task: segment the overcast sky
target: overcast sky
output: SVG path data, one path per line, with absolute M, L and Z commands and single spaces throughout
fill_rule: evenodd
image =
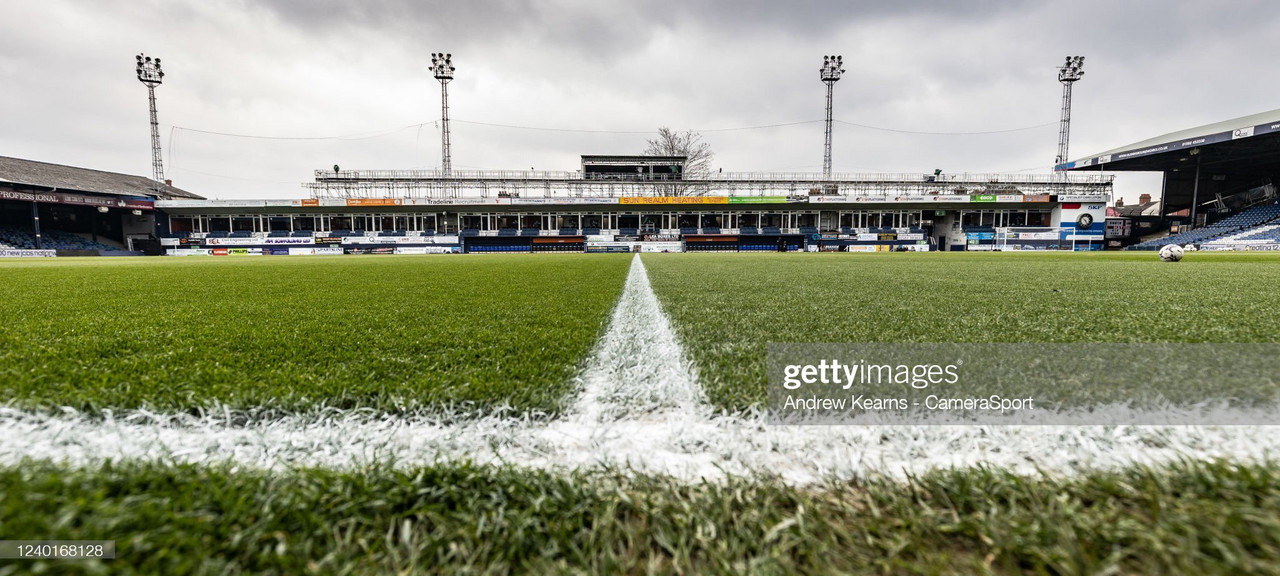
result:
M 700 130 L 717 155 L 712 165 L 727 171 L 822 171 L 825 89 L 818 75 L 824 54 L 843 54 L 846 72 L 835 88 L 833 165 L 836 172 L 1049 172 L 1056 150 L 1061 93 L 1056 68 L 1067 55 L 1085 55 L 1085 78 L 1075 85 L 1070 157 L 1077 158 L 1161 134 L 1280 107 L 1280 79 L 1274 60 L 1280 49 L 1280 4 L 1264 0 L 1227 2 L 1117 1 L 1030 2 L 985 0 L 933 2 L 725 0 L 618 3 L 595 0 L 526 2 L 356 0 L 8 0 L 0 4 L 0 155 L 141 175 L 151 175 L 146 89 L 134 77 L 135 54 L 161 57 L 166 76 L 157 93 L 166 176 L 181 188 L 212 198 L 299 198 L 316 168 L 406 169 L 440 167 L 440 88 L 429 72 L 431 52 L 451 52 L 457 72 L 449 88 L 454 169 L 577 170 L 580 154 L 638 154 L 658 126 Z M 1159 190 L 1159 178 L 1122 176 L 1116 191 L 1127 199 Z

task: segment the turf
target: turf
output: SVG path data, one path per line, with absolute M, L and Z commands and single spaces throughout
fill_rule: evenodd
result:
M 796 489 L 769 479 L 698 485 L 622 475 L 565 476 L 462 464 L 409 470 L 371 469 L 349 472 L 304 469 L 278 474 L 221 467 L 129 463 L 71 470 L 45 461 L 0 468 L 0 494 L 23 496 L 0 498 L 0 539 L 115 540 L 118 559 L 100 562 L 0 561 L 0 572 L 45 570 L 58 573 L 236 574 L 497 573 L 675 573 L 1093 574 L 1110 573 L 1240 574 L 1280 572 L 1280 464 L 1179 463 L 1166 468 L 1138 468 L 1069 479 L 1019 476 L 985 469 L 935 472 L 901 483 L 868 480 L 816 489 Z
M 1181 264 L 1162 263 L 1151 253 L 908 253 L 902 254 L 646 254 L 643 258 L 652 286 L 698 370 L 700 381 L 714 404 L 726 410 L 744 410 L 766 399 L 766 346 L 768 342 L 1248 342 L 1274 342 L 1280 328 L 1280 292 L 1265 288 L 1280 283 L 1280 255 L 1190 253 Z
M 147 408 L 166 411 L 194 411 L 216 404 L 236 409 L 305 410 L 320 406 L 396 412 L 449 405 L 487 411 L 507 404 L 518 411 L 556 413 L 573 391 L 573 383 L 602 332 L 625 281 L 631 258 L 623 255 L 477 256 L 205 259 L 57 259 L 51 262 L 0 262 L 0 397 L 24 408 L 70 407 L 83 410 Z

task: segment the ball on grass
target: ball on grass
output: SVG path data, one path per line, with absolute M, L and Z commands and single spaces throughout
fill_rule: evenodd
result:
M 1177 262 L 1183 259 L 1184 253 L 1184 249 L 1176 244 L 1170 244 L 1162 247 L 1159 251 L 1159 257 L 1161 261 L 1168 262 Z

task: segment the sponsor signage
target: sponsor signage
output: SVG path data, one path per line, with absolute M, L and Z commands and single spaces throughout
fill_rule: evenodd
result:
M 681 237 L 677 234 L 646 234 L 642 237 L 644 241 L 679 241 Z
M 342 244 L 343 238 L 341 237 L 316 237 L 312 239 L 316 245 L 325 245 Z
M 313 238 L 305 237 L 271 237 L 267 238 L 207 238 L 203 239 L 203 243 L 208 245 L 223 246 L 247 246 L 270 245 L 308 245 L 316 243 Z M 192 244 L 201 241 L 198 239 L 191 239 Z
M 982 203 L 997 202 L 997 196 L 993 194 L 975 194 L 970 196 L 970 202 L 977 203 Z
M 56 256 L 56 250 L 14 249 L 0 249 L 0 257 L 12 258 L 25 257 L 52 257 Z
M 807 200 L 811 203 L 847 203 L 852 201 L 849 196 L 812 196 Z
M 403 241 L 408 239 L 408 237 L 378 236 L 347 236 L 342 239 L 342 244 L 393 244 L 404 243 Z
M 632 251 L 632 244 L 628 243 L 619 243 L 611 242 L 605 243 L 592 243 L 587 245 L 585 249 L 586 253 L 628 253 Z
M 923 233 L 899 233 L 898 236 L 898 240 L 909 241 L 913 240 L 917 241 L 925 239 Z
M 351 207 L 389 206 L 401 206 L 401 200 L 390 198 L 351 198 L 346 200 L 346 206 Z
M 513 199 L 507 198 L 407 198 L 405 199 L 398 199 L 401 206 L 423 206 L 446 205 L 510 205 Z
M 1045 203 L 1050 202 L 1050 194 L 1027 194 L 1022 197 L 1022 202 L 1027 203 Z
M 375 247 L 351 247 L 346 249 L 346 254 L 394 254 L 397 247 L 389 246 L 377 246 Z
M 864 242 L 870 242 L 879 240 L 879 233 L 858 233 L 856 239 L 857 241 Z
M 517 205 L 595 205 L 618 204 L 618 198 L 585 198 L 571 197 L 569 198 L 515 198 L 511 199 L 511 204 Z
M 760 204 L 783 203 L 789 202 L 787 196 L 747 196 L 737 197 L 731 196 L 727 199 L 729 204 Z
M 263 255 L 263 248 L 228 248 L 226 251 L 226 255 L 233 256 L 259 256 Z
M 1098 195 L 1080 195 L 1062 194 L 1058 196 L 1057 200 L 1062 203 L 1073 202 L 1098 202 L 1102 200 L 1102 197 Z
M 48 192 L 32 193 L 13 190 L 0 190 L 0 200 L 12 200 L 43 203 L 48 203 L 83 206 L 151 210 L 155 207 L 154 201 L 140 198 L 128 198 L 55 192 Z
M 411 245 L 434 244 L 458 244 L 458 236 L 348 236 L 339 239 L 341 244 L 352 245 Z M 320 243 L 318 238 L 316 243 Z
M 619 204 L 628 205 L 658 205 L 681 204 L 728 204 L 730 199 L 726 196 L 654 196 L 650 197 L 623 197 L 619 198 Z
M 1006 235 L 1006 239 L 1039 240 L 1054 240 L 1059 238 L 1059 233 L 1055 231 L 1043 231 L 1039 232 L 1022 232 L 1010 233 Z
M 679 252 L 683 252 L 683 244 L 680 242 L 643 242 L 639 244 L 641 252 L 652 253 Z
M 895 241 L 898 239 L 898 235 L 895 233 L 879 233 L 878 236 L 877 241 Z

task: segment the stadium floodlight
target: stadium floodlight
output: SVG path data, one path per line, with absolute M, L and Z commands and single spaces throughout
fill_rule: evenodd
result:
M 1069 130 L 1071 115 L 1071 103 L 1072 85 L 1083 76 L 1084 56 L 1067 56 L 1064 63 L 1059 69 L 1058 79 L 1063 85 L 1063 97 L 1058 148 L 1058 152 L 1054 165 L 1056 170 L 1058 166 L 1068 161 L 1068 152 Z
M 147 86 L 149 98 L 152 153 L 153 167 L 153 176 L 157 190 L 164 181 L 155 96 L 155 87 L 162 83 L 164 75 L 159 57 L 154 59 L 139 53 L 136 57 L 136 71 L 138 80 Z
M 442 172 L 445 177 L 449 177 L 451 173 L 451 160 L 450 137 L 448 118 L 448 108 L 447 85 L 453 78 L 454 67 L 451 61 L 451 53 L 432 53 L 432 68 L 433 76 L 441 82 L 442 112 L 441 122 L 442 128 Z
M 829 55 L 824 57 L 824 64 L 820 71 L 820 78 L 826 85 L 827 90 L 826 97 L 826 114 L 823 176 L 824 180 L 831 180 L 832 119 L 833 85 L 838 81 L 845 70 L 842 69 L 842 55 Z

